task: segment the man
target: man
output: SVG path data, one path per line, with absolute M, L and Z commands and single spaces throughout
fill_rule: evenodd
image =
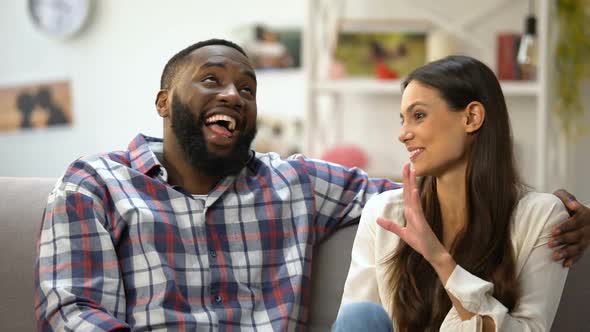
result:
M 255 154 L 248 149 L 256 133 L 256 76 L 248 58 L 240 47 L 228 41 L 213 39 L 192 45 L 173 56 L 165 67 L 156 101 L 157 111 L 164 120 L 164 140 L 139 135 L 130 144 L 128 150 L 78 159 L 72 164 L 49 197 L 39 243 L 36 308 L 40 330 L 120 331 L 161 329 L 182 330 L 293 330 L 306 328 L 310 296 L 312 247 L 337 228 L 358 218 L 363 205 L 373 194 L 399 186 L 386 180 L 368 179 L 364 172 L 297 156 L 282 161 L 276 154 Z M 560 259 L 578 259 L 587 244 L 588 209 L 580 205 L 571 206 L 576 211 L 553 243 L 565 253 Z

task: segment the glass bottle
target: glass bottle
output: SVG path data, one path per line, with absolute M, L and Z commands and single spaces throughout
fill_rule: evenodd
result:
M 525 32 L 521 38 L 517 55 L 517 61 L 521 80 L 535 80 L 537 75 L 538 55 L 536 29 L 536 19 L 531 10 L 525 21 Z

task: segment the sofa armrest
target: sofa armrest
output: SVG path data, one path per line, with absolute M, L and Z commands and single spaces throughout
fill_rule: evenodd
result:
M 46 205 L 48 195 L 57 180 L 53 178 L 20 178 L 0 177 L 0 281 L 0 293 L 2 297 L 0 304 L 0 331 L 36 331 L 36 321 L 34 315 L 34 268 L 36 256 L 36 244 L 41 223 L 43 211 Z

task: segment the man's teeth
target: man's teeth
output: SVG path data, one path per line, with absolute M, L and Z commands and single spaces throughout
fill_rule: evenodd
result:
M 228 129 L 232 131 L 235 130 L 236 126 L 236 121 L 232 117 L 225 115 L 214 115 L 206 119 L 206 124 L 210 124 L 215 122 L 222 121 L 228 122 Z

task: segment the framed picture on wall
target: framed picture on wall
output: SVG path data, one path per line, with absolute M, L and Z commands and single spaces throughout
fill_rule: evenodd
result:
M 429 27 L 426 23 L 418 21 L 395 21 L 350 20 L 340 22 L 339 27 L 336 46 L 332 56 L 333 62 L 341 67 L 343 76 L 354 77 L 373 77 L 379 79 L 398 79 L 404 77 L 416 68 L 426 63 L 427 51 L 427 36 Z
M 56 81 L 52 82 L 34 83 L 0 87 L 0 131 L 10 131 L 33 128 L 44 128 L 58 126 L 71 125 L 72 121 L 72 114 L 70 85 L 69 81 Z
M 282 69 L 297 68 L 301 67 L 301 49 L 302 37 L 300 28 L 290 27 L 278 27 L 260 23 L 261 24 L 253 24 L 235 29 L 235 34 L 254 65 L 256 70 L 271 69 Z

